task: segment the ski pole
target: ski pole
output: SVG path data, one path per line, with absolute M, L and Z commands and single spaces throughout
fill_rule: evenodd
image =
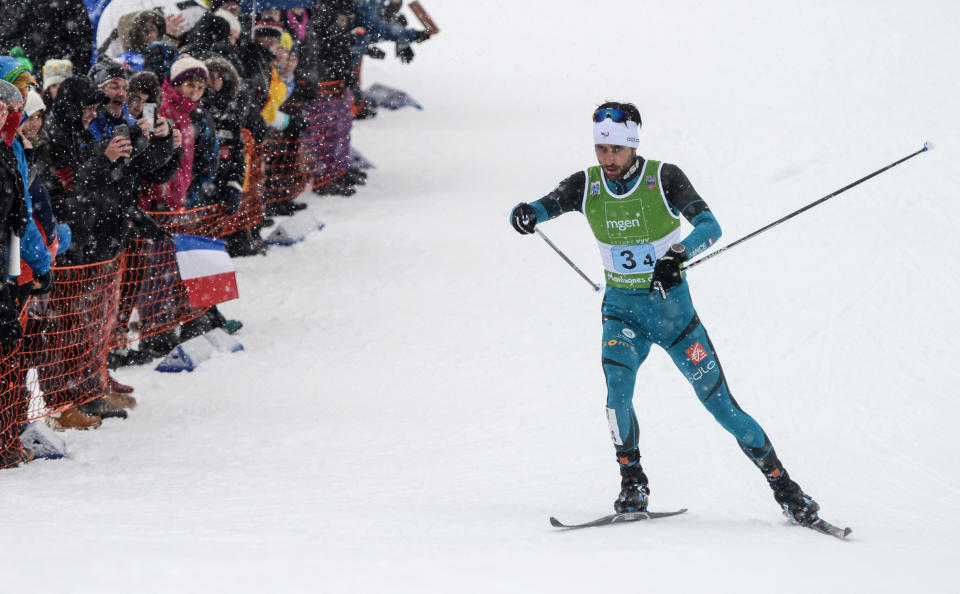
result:
M 590 278 L 559 249 L 539 228 L 533 229 L 563 260 L 587 282 L 593 287 L 594 291 L 599 292 L 601 289 L 601 285 L 593 282 Z
M 918 155 L 933 149 L 933 144 L 929 140 L 924 143 L 923 148 L 869 174 L 852 183 L 805 206 L 755 231 L 741 238 L 722 248 L 684 266 L 683 270 L 688 270 L 776 226 L 868 180 Z

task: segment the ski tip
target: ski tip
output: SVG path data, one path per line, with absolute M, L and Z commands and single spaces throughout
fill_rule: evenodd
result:
M 933 150 L 934 146 L 933 142 L 931 140 L 927 140 L 924 144 L 923 149 L 924 151 L 928 151 Z
M 841 539 L 845 539 L 853 532 L 851 528 L 847 527 L 841 528 L 830 523 L 819 517 L 816 521 L 805 524 L 801 524 L 822 533 Z
M 551 525 L 555 527 L 564 527 L 564 523 L 563 525 L 559 520 L 554 517 L 551 516 L 549 519 Z

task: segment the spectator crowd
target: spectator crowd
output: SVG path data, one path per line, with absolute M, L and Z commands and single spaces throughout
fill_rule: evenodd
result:
M 132 389 L 113 378 L 110 370 L 163 358 L 181 342 L 216 328 L 235 334 L 243 323 L 225 318 L 215 307 L 192 307 L 178 272 L 172 236 L 181 233 L 222 239 L 231 258 L 265 254 L 264 229 L 307 206 L 296 199 L 305 191 L 349 197 L 367 176 L 351 160 L 350 131 L 353 119 L 375 117 L 377 105 L 364 98 L 359 82 L 362 59 L 387 56 L 377 42 L 393 41 L 395 55 L 404 63 L 414 59 L 412 46 L 430 36 L 407 25 L 400 0 L 260 0 L 260 13 L 238 0 L 191 0 L 123 13 L 124 0 L 112 0 L 116 22 L 92 19 L 83 0 L 8 0 L 0 24 L 0 254 L 7 270 L 0 288 L 0 469 L 29 461 L 33 453 L 19 439 L 28 422 L 41 418 L 56 430 L 97 428 L 104 417 L 125 417 L 136 404 Z

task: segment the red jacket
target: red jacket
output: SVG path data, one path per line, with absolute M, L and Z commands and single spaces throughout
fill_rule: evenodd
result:
M 190 115 L 198 103 L 189 100 L 178 92 L 166 79 L 162 88 L 162 102 L 158 114 L 171 120 L 175 129 L 179 130 L 182 136 L 182 143 L 183 153 L 178 170 L 166 185 L 160 203 L 172 210 L 180 210 L 184 208 L 186 195 L 190 185 L 194 158 L 194 146 L 195 140 Z

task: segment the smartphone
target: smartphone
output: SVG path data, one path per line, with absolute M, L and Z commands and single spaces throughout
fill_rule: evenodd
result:
M 143 111 L 141 117 L 146 118 L 149 124 L 151 133 L 153 131 L 156 125 L 156 113 L 157 105 L 154 103 L 144 103 L 143 107 Z
M 115 127 L 113 133 L 113 137 L 119 136 L 123 136 L 125 138 L 130 139 L 130 133 L 129 128 L 126 124 L 122 124 Z

